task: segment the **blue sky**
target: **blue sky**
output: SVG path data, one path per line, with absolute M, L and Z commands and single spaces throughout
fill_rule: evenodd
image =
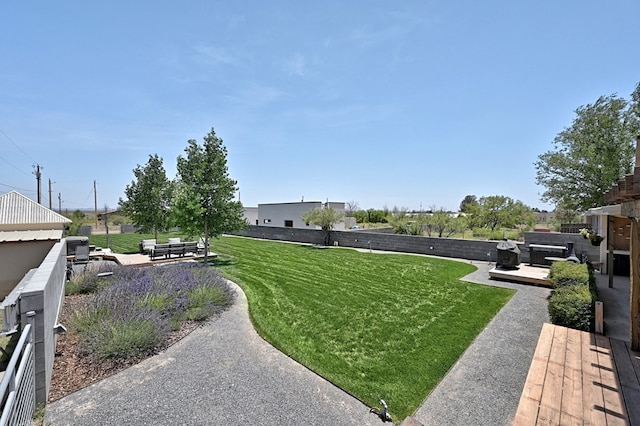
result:
M 304 200 L 356 201 L 361 208 L 457 208 L 465 195 L 507 195 L 532 207 L 553 208 L 539 201 L 543 189 L 535 185 L 535 160 L 552 147 L 554 136 L 573 121 L 575 109 L 613 92 L 627 99 L 640 79 L 640 57 L 638 53 L 640 2 L 633 0 L 609 2 L 581 0 L 521 2 L 509 1 L 328 1 L 318 2 L 282 1 L 218 1 L 4 2 L 0 7 L 0 194 L 14 189 L 36 199 L 35 163 L 43 166 L 43 204 L 49 204 L 48 181 L 52 180 L 53 206 L 57 210 L 59 193 L 63 209 L 93 208 L 93 181 L 97 181 L 98 209 L 115 208 L 137 164 L 145 164 L 152 153 L 162 157 L 169 177 L 174 178 L 176 160 L 190 139 L 200 140 L 213 127 L 228 149 L 229 174 L 237 180 L 243 205 Z

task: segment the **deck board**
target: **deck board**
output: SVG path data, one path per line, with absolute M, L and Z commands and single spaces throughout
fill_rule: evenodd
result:
M 598 335 L 544 323 L 525 384 L 513 425 L 619 425 L 640 424 L 640 354 L 631 351 L 628 343 Z
M 581 339 L 583 351 L 582 362 L 583 386 L 583 406 L 585 409 L 583 416 L 584 424 L 596 426 L 606 424 L 606 419 L 604 411 L 604 404 L 602 388 L 596 385 L 600 380 L 600 373 L 598 367 L 597 354 L 595 346 L 595 335 L 588 333 L 581 333 Z

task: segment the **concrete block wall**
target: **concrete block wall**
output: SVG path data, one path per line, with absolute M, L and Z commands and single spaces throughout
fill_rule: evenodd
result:
M 331 231 L 331 238 L 332 244 L 337 242 L 338 246 L 377 250 L 425 254 L 437 256 L 457 258 L 470 260 L 491 261 L 495 262 L 497 241 L 485 241 L 427 237 L 355 231 Z M 305 230 L 285 228 L 250 226 L 235 234 L 257 238 L 324 245 L 324 230 Z
M 54 328 L 58 322 L 59 315 L 64 295 L 64 289 L 66 278 L 66 239 L 55 244 L 31 278 L 25 285 L 20 297 L 21 324 L 28 324 L 26 313 L 32 311 L 36 313 L 34 330 L 35 356 L 36 394 L 36 403 L 46 403 L 50 386 L 55 352 L 55 337 Z
M 495 262 L 497 258 L 497 245 L 499 241 L 476 240 L 414 236 L 383 233 L 376 233 L 371 230 L 365 232 L 358 230 L 350 231 L 331 231 L 331 238 L 332 244 L 336 242 L 340 246 L 366 249 L 413 253 L 480 261 Z M 587 253 L 590 259 L 599 259 L 599 248 L 592 245 L 579 234 L 539 232 L 526 232 L 525 237 L 525 242 L 516 242 L 521 252 L 521 262 L 526 264 L 529 260 L 528 244 L 539 244 L 565 246 L 568 241 L 574 242 L 575 251 L 579 258 L 582 253 Z M 305 230 L 286 228 L 251 226 L 236 234 L 257 238 L 324 245 L 324 232 L 320 230 Z
M 269 227 L 251 225 L 241 231 L 234 233 L 234 235 L 237 235 L 270 240 L 287 241 L 314 244 L 324 244 L 324 233 L 322 230 L 289 228 L 281 227 Z

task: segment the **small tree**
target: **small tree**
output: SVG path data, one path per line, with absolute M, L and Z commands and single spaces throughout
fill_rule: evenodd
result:
M 357 202 L 352 200 L 346 203 L 345 204 L 345 213 L 346 217 L 354 217 L 356 212 L 359 210 L 359 206 Z
M 472 206 L 471 211 L 473 225 L 488 228 L 493 232 L 496 228 L 505 227 L 513 228 L 517 225 L 525 225 L 532 226 L 535 222 L 535 218 L 530 208 L 518 200 L 514 200 L 506 196 L 489 196 L 480 198 L 477 204 Z
M 188 145 L 185 149 L 185 156 L 179 156 L 177 160 L 178 177 L 175 205 L 175 217 L 182 230 L 191 235 L 204 235 L 205 248 L 209 247 L 209 240 L 211 236 L 218 238 L 222 233 L 241 229 L 246 225 L 242 204 L 234 199 L 237 188 L 237 182 L 229 177 L 227 167 L 227 151 L 223 144 L 223 140 L 217 137 L 213 128 L 204 138 L 201 146 L 194 140 L 189 140 Z M 207 263 L 207 250 L 206 248 L 204 262 Z
M 434 205 L 431 209 L 433 212 L 429 220 L 430 225 L 432 225 L 437 231 L 438 237 L 449 236 L 453 232 L 453 228 L 452 224 L 453 220 L 448 211 L 442 207 L 437 210 Z
M 409 219 L 407 215 L 406 211 L 396 211 L 388 220 L 388 222 L 392 227 L 395 234 L 409 234 Z
M 363 210 L 358 210 L 354 212 L 354 217 L 357 223 L 364 223 L 368 222 L 368 215 L 367 211 Z
M 69 235 L 78 235 L 80 228 L 83 224 L 86 216 L 83 212 L 78 209 L 72 213 L 71 218 L 72 221 L 70 225 L 68 231 Z
M 147 163 L 144 167 L 139 165 L 133 170 L 135 178 L 125 189 L 127 200 L 119 199 L 119 205 L 123 212 L 129 217 L 140 233 L 146 233 L 153 232 L 157 241 L 159 231 L 167 230 L 169 223 L 169 212 L 171 201 L 171 182 L 167 179 L 162 159 L 157 155 L 150 155 Z
M 331 231 L 335 225 L 343 220 L 344 214 L 333 209 L 327 206 L 313 209 L 304 213 L 301 217 L 304 222 L 317 226 L 320 226 L 325 233 L 325 237 L 324 239 L 325 245 L 330 245 L 331 241 L 330 235 Z

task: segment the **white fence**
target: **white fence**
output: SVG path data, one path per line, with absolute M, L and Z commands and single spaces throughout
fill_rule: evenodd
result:
M 0 426 L 11 425 L 27 426 L 31 424 L 36 405 L 35 378 L 35 356 L 33 336 L 35 311 L 27 312 L 28 324 L 24 327 L 17 345 L 14 350 L 4 376 L 0 385 L 0 393 L 2 412 L 0 419 Z

